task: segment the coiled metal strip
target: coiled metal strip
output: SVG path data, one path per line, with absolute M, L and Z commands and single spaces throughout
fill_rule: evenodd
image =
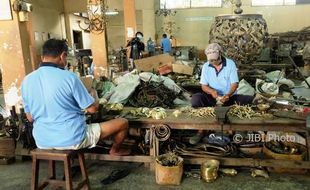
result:
M 159 124 L 161 125 L 157 125 L 153 126 L 154 134 L 156 138 L 160 141 L 164 141 L 168 140 L 171 134 L 171 130 L 169 126 L 165 124 Z

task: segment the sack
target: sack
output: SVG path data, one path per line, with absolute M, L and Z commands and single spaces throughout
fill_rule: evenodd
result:
M 255 94 L 255 90 L 246 80 L 242 79 L 239 83 L 238 89 L 237 90 L 237 94 L 246 95 L 253 96 Z

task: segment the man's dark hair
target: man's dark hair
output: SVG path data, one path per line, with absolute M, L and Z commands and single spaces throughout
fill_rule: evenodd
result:
M 135 36 L 137 37 L 139 33 L 143 38 L 143 33 L 139 31 L 137 32 L 136 32 Z
M 167 38 L 167 34 L 163 34 L 163 38 Z
M 45 56 L 50 56 L 55 57 L 59 56 L 62 52 L 68 52 L 68 46 L 66 42 L 67 41 L 55 39 L 49 39 L 43 44 L 42 51 L 42 55 Z

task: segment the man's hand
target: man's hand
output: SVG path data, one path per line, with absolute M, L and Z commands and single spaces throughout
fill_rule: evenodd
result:
M 96 100 L 94 101 L 99 101 L 98 95 L 96 90 L 92 88 L 91 88 L 89 92 L 89 94 Z
M 224 95 L 220 101 L 223 103 L 227 102 L 229 99 L 230 98 L 229 95 Z
M 211 93 L 211 95 L 215 100 L 218 96 L 218 94 L 216 90 L 211 90 L 210 95 Z
M 97 112 L 99 108 L 99 100 L 97 92 L 95 89 L 91 88 L 89 92 L 91 96 L 95 99 L 95 102 L 87 108 L 86 109 L 86 113 L 88 113 L 92 114 Z

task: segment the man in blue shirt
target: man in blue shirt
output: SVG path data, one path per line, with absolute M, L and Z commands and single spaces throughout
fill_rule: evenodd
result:
M 155 54 L 155 42 L 150 38 L 152 37 L 150 37 L 147 42 L 147 48 L 149 55 L 150 56 L 154 56 Z
M 163 53 L 171 53 L 172 49 L 171 48 L 171 44 L 170 39 L 168 39 L 166 34 L 163 34 L 161 41 L 161 46 Z
M 100 139 L 104 139 L 111 135 L 114 135 L 114 143 L 110 151 L 110 155 L 128 155 L 130 151 L 121 149 L 120 146 L 127 134 L 128 126 L 128 121 L 122 118 L 110 120 L 106 122 L 87 125 L 85 116 L 83 110 L 89 113 L 94 113 L 98 110 L 99 102 L 92 97 L 87 90 L 78 77 L 73 73 L 64 69 L 67 63 L 68 45 L 62 40 L 50 39 L 44 43 L 42 50 L 42 62 L 37 70 L 26 76 L 22 83 L 22 95 L 24 103 L 24 107 L 28 120 L 33 123 L 33 134 L 37 147 L 44 149 L 77 149 L 94 147 Z
M 254 97 L 250 96 L 241 95 L 237 95 L 236 91 L 238 87 L 238 82 L 239 82 L 236 65 L 233 60 L 224 57 L 222 47 L 216 43 L 212 43 L 208 45 L 205 51 L 206 56 L 207 54 L 208 61 L 203 65 L 200 82 L 201 86 L 203 92 L 199 93 L 193 95 L 191 101 L 192 107 L 196 108 L 199 107 L 206 107 L 219 105 L 228 106 L 232 105 L 236 103 L 242 105 L 248 104 L 252 103 Z M 190 143 L 195 144 L 199 142 L 203 135 L 203 131 L 199 131 L 197 135 L 190 138 Z

